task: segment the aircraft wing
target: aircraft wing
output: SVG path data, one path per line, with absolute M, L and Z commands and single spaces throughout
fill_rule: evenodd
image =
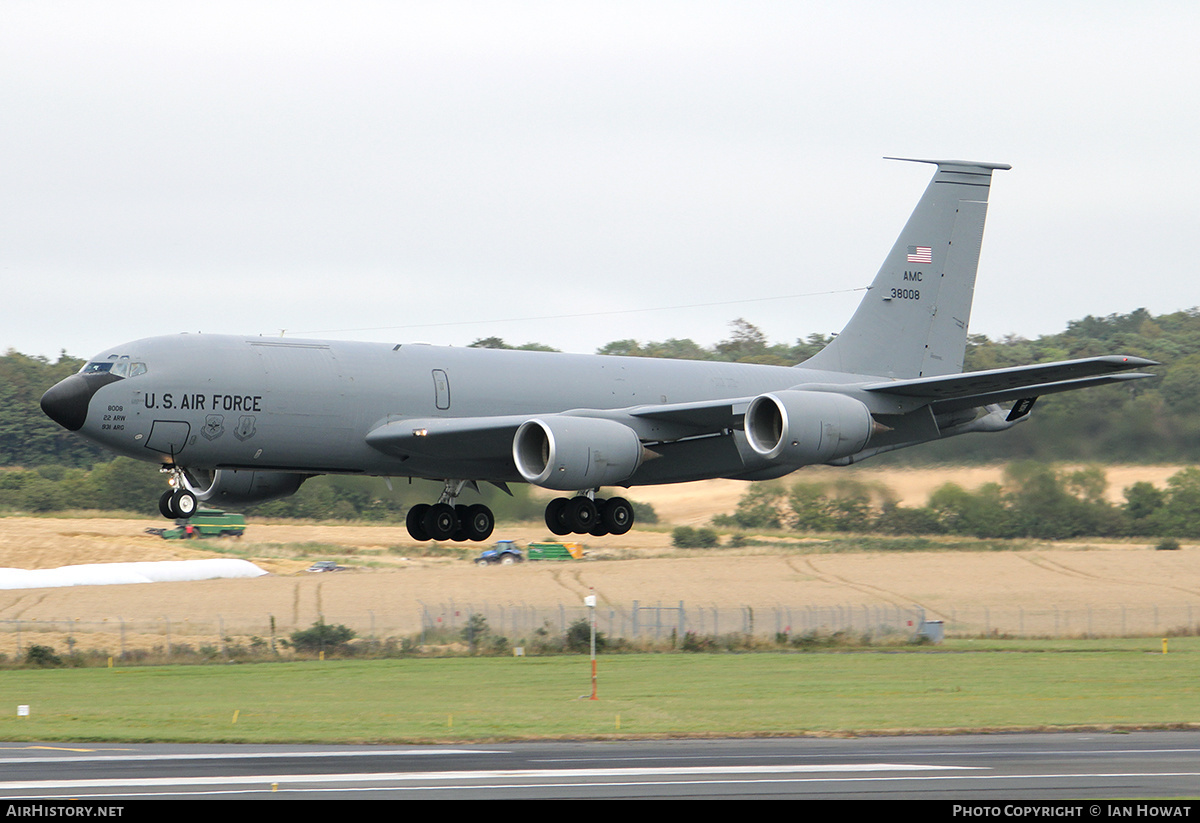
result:
M 753 396 L 672 404 L 643 405 L 619 409 L 577 409 L 537 414 L 395 420 L 382 424 L 366 434 L 366 443 L 379 451 L 397 457 L 423 457 L 452 460 L 509 459 L 517 430 L 527 421 L 536 418 L 584 418 L 608 420 L 630 427 L 643 443 L 681 440 L 743 427 L 744 414 Z M 930 405 L 936 414 L 1153 376 L 1127 370 L 1157 364 L 1139 357 L 1106 356 L 944 376 L 859 384 L 845 388 L 912 399 Z M 834 387 L 823 386 L 818 390 L 835 391 Z
M 655 427 L 684 429 L 686 431 L 674 433 L 676 438 L 711 433 L 740 426 L 746 408 L 753 397 L 715 401 L 641 406 L 623 410 L 621 414 Z
M 740 426 L 745 408 L 752 398 L 641 406 L 620 409 L 578 409 L 540 414 L 477 417 L 408 419 L 394 421 L 378 426 L 367 434 L 366 442 L 375 449 L 396 456 L 422 456 L 449 459 L 475 459 L 482 455 L 506 455 L 510 453 L 515 432 L 525 421 L 539 417 L 565 417 L 606 419 L 621 423 L 634 430 L 642 441 L 672 440 L 714 433 Z
M 874 383 L 862 386 L 862 390 L 928 400 L 940 411 L 950 411 L 1117 382 L 1155 376 L 1147 373 L 1126 373 L 1129 369 L 1158 365 L 1155 361 L 1134 357 L 1113 355 L 968 373 Z
M 471 459 L 480 455 L 509 454 L 516 431 L 530 416 L 525 414 L 488 417 L 408 419 L 389 422 L 379 426 L 368 433 L 365 439 L 368 445 L 386 454 L 403 457 L 412 456 L 434 457 L 448 459 Z

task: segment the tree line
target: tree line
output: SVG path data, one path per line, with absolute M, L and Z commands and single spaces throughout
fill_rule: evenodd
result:
M 875 457 L 878 462 L 896 464 L 931 462 L 999 462 L 1017 459 L 1105 463 L 1200 462 L 1200 309 L 1153 316 L 1144 310 L 1072 321 L 1063 332 L 1030 340 L 1009 335 L 996 341 L 980 334 L 968 337 L 965 368 L 970 371 L 1117 353 L 1149 358 L 1163 364 L 1152 369 L 1160 378 L 1044 397 L 1037 402 L 1028 421 L 1001 435 L 967 435 Z M 85 469 L 109 462 L 112 456 L 53 423 L 41 412 L 38 401 L 45 390 L 83 365 L 84 361 L 63 352 L 55 361 L 10 350 L 0 360 L 0 467 Z M 688 338 L 659 341 L 618 340 L 599 348 L 601 354 L 789 365 L 797 365 L 820 350 L 830 339 L 816 333 L 790 343 L 772 343 L 755 325 L 741 317 L 731 322 L 729 338 L 705 347 Z M 469 344 L 476 347 L 549 349 L 535 342 L 514 346 L 492 336 Z M 28 477 L 20 481 L 31 495 L 51 493 L 40 481 Z M 79 489 L 68 487 L 68 493 L 80 502 Z M 318 486 L 309 495 L 329 495 Z M 351 503 L 357 510 L 370 509 L 370 505 Z M 152 466 L 149 475 L 160 483 Z M 313 506 L 323 502 L 310 496 Z
M 968 336 L 964 369 L 974 371 L 1114 354 L 1144 357 L 1162 364 L 1150 369 L 1160 379 L 1138 381 L 1039 398 L 1028 421 L 998 436 L 970 435 L 889 453 L 873 459 L 885 464 L 1001 462 L 1019 459 L 1109 463 L 1200 462 L 1200 308 L 1154 316 L 1141 307 L 1129 313 L 1071 321 L 1063 332 L 1031 339 L 1010 335 L 994 341 L 983 334 Z M 599 348 L 598 353 L 792 366 L 804 362 L 831 339 L 816 333 L 787 344 L 772 344 L 756 326 L 741 317 L 731 323 L 731 337 L 707 347 L 687 338 L 658 341 L 618 340 Z M 516 348 L 495 337 L 471 345 Z
M 158 466 L 122 456 L 84 468 L 47 464 L 28 469 L 10 468 L 0 471 L 0 510 L 43 514 L 73 510 L 122 511 L 158 516 L 158 498 L 168 487 Z M 438 498 L 443 484 L 425 480 L 395 480 L 388 484 L 381 478 L 338 476 L 323 476 L 309 479 L 294 496 L 240 508 L 241 512 L 261 517 L 402 522 L 410 505 Z M 545 502 L 534 498 L 528 485 L 514 484 L 507 495 L 495 487 L 480 484 L 479 491 L 465 490 L 460 503 L 484 502 L 491 507 L 500 521 L 540 520 Z
M 845 532 L 899 535 L 956 535 L 1001 539 L 1024 538 L 1049 539 L 1146 536 L 1200 538 L 1200 467 L 1186 467 L 1171 477 L 1163 490 L 1148 482 L 1138 482 L 1123 490 L 1124 502 L 1115 504 L 1106 499 L 1108 481 L 1101 466 L 1067 469 L 1030 460 L 1007 465 L 1002 482 L 986 484 L 972 491 L 950 482 L 933 491 L 924 507 L 902 507 L 888 488 L 852 478 L 823 483 L 800 481 L 753 484 L 739 502 L 735 512 L 714 518 L 714 525 L 741 530 L 781 530 L 828 533 Z

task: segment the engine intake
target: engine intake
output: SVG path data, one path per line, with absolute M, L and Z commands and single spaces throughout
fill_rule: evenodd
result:
M 856 399 L 835 393 L 787 390 L 758 396 L 748 406 L 745 416 L 745 429 L 749 445 L 764 458 L 776 463 L 798 466 L 823 463 L 857 453 L 864 448 L 877 425 L 866 406 Z
M 548 416 L 527 420 L 518 429 L 513 440 L 513 458 L 519 473 L 529 483 L 554 490 L 571 491 L 617 484 L 630 477 L 641 465 L 644 450 L 636 434 L 631 428 L 615 421 L 605 419 L 563 416 Z
M 200 501 L 217 505 L 239 505 L 262 502 L 292 495 L 310 475 L 233 469 L 197 470 L 187 469 L 184 473 L 184 484 Z

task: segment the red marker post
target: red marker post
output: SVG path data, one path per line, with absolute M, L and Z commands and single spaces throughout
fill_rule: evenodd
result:
M 597 700 L 597 676 L 596 653 L 596 632 L 595 615 L 596 597 L 593 592 L 584 598 L 584 603 L 589 608 L 590 620 L 590 646 L 592 691 L 589 699 L 593 700 Z

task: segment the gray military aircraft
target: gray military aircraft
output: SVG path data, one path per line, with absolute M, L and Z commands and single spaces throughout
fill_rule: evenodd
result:
M 455 505 L 465 486 L 525 482 L 574 495 L 553 498 L 544 511 L 548 527 L 556 533 L 622 534 L 633 525 L 633 508 L 623 497 L 597 498 L 599 489 L 719 478 L 774 479 L 809 464 L 848 465 L 887 451 L 965 433 L 1002 431 L 1025 419 L 1038 396 L 1152 376 L 1127 370 L 1157 364 L 1137 357 L 1106 356 L 962 374 L 967 331 L 992 173 L 1011 166 L 978 162 L 913 160 L 937 165 L 935 174 L 853 317 L 839 335 L 818 354 L 796 367 L 484 349 L 215 335 L 182 335 L 139 340 L 104 351 L 44 394 L 41 408 L 59 424 L 118 453 L 162 464 L 170 487 L 159 503 L 164 517 L 189 517 L 202 502 L 223 507 L 290 495 L 313 475 L 338 473 L 442 480 L 445 486 L 438 502 L 412 506 L 406 522 L 415 540 L 485 540 L 495 521 L 487 505 Z

